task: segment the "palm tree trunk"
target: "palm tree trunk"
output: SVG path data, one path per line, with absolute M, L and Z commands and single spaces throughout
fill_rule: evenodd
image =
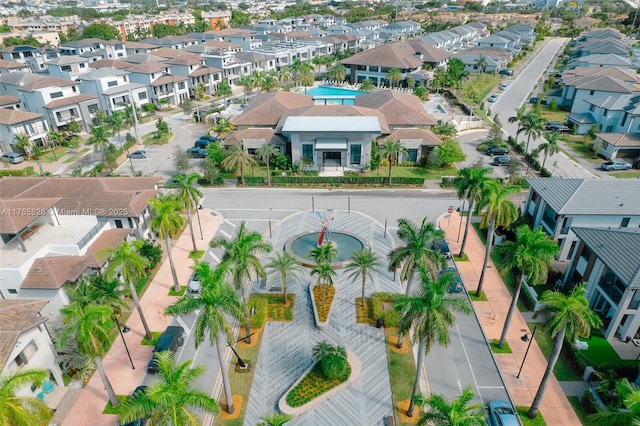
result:
M 222 332 L 218 332 L 216 336 L 216 347 L 221 368 L 220 368 L 222 376 L 224 392 L 225 392 L 225 397 L 227 404 L 226 411 L 230 414 L 234 414 L 235 410 L 227 369 L 224 360 L 224 355 L 225 341 L 223 337 Z
M 165 244 L 170 265 L 172 276 L 174 283 L 174 291 L 178 293 L 180 292 L 180 286 L 178 280 L 176 271 L 171 251 L 171 245 L 169 236 L 168 233 L 165 239 Z
M 129 289 L 133 300 L 137 310 L 145 331 L 145 335 L 147 340 L 152 340 L 153 336 L 150 330 L 145 317 L 142 310 L 136 290 L 132 282 L 129 282 Z
M 459 258 L 464 256 L 464 250 L 466 245 L 468 234 L 470 228 L 472 211 L 473 207 L 473 203 L 470 199 L 469 202 L 469 207 L 467 212 L 467 216 L 466 220 L 465 229 L 461 246 L 459 254 Z
M 366 278 L 366 274 L 367 273 L 363 274 L 362 283 L 362 296 L 361 305 L 363 309 L 365 305 L 365 292 Z
M 517 303 L 521 289 L 523 281 L 523 275 L 519 272 L 516 278 L 516 287 L 515 287 L 511 303 L 505 321 L 501 335 L 499 343 L 499 347 L 502 348 L 504 344 L 508 330 L 513 314 L 516 309 Z
M 391 155 L 389 158 L 389 162 L 388 179 L 388 186 L 391 187 L 392 185 L 392 164 Z
M 267 175 L 267 186 L 271 186 L 271 182 L 270 165 L 269 157 L 268 155 L 266 159 Z
M 547 150 L 546 152 L 545 150 L 545 154 L 542 165 L 542 168 L 544 168 L 547 160 L 548 154 Z
M 287 303 L 287 298 L 286 279 L 286 275 L 283 271 L 281 274 L 281 288 L 283 295 L 283 303 L 286 307 Z
M 524 154 L 526 155 L 528 152 L 529 145 L 531 136 L 530 133 L 528 136 L 526 145 Z
M 425 351 L 426 342 L 421 338 L 418 349 L 418 354 L 416 370 L 416 375 L 412 392 L 411 399 L 407 412 L 407 417 L 412 417 L 414 412 L 415 405 L 414 400 L 418 392 L 420 376 L 422 369 L 423 360 Z
M 243 303 L 245 307 L 245 341 L 247 344 L 251 344 L 251 333 L 250 316 L 250 312 L 248 302 L 249 297 L 246 293 L 246 285 L 242 289 L 243 299 Z
M 481 295 L 482 287 L 484 280 L 486 272 L 488 261 L 490 257 L 491 250 L 495 231 L 495 216 L 491 216 L 489 223 L 489 230 L 487 236 L 485 255 L 483 263 L 483 266 L 476 293 L 477 298 Z
M 119 404 L 119 400 L 116 395 L 114 390 L 107 376 L 103 366 L 102 361 L 100 356 L 95 356 L 94 359 L 97 370 L 102 380 L 108 395 L 111 403 L 113 407 L 117 407 Z
M 554 346 L 546 369 L 539 387 L 533 402 L 527 414 L 529 418 L 533 419 L 537 416 L 538 410 L 550 378 L 553 373 L 554 368 L 561 352 L 566 332 L 566 322 L 555 338 Z
M 245 186 L 244 169 L 243 165 L 241 164 L 240 163 L 241 180 L 243 186 Z
M 193 254 L 195 255 L 197 252 L 197 248 L 195 240 L 195 237 L 193 229 L 191 213 L 189 203 L 186 203 L 187 213 L 188 224 L 191 236 L 193 248 Z

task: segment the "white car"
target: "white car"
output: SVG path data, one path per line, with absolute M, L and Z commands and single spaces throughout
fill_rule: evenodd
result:
M 601 163 L 601 169 L 606 171 L 621 170 L 628 170 L 632 167 L 631 163 L 626 162 L 621 160 L 614 159 L 606 162 Z
M 498 101 L 497 100 L 499 95 L 494 93 L 486 100 L 491 103 Z

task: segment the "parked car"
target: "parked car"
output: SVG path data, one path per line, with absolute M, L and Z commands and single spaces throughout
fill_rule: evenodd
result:
M 494 92 L 487 100 L 487 101 L 492 103 L 497 101 L 499 95 L 495 93 Z
M 486 154 L 491 156 L 500 155 L 506 155 L 510 152 L 509 151 L 506 147 L 497 146 L 493 146 L 488 148 L 487 147 Z
M 198 147 L 191 147 L 186 150 L 186 152 L 193 158 L 206 158 L 208 154 L 208 153 L 207 149 Z
M 513 75 L 513 71 L 509 69 L 501 69 L 500 71 L 499 69 L 499 74 L 502 75 L 510 76 Z
M 431 249 L 440 253 L 447 259 L 450 259 L 452 256 L 450 249 L 446 241 L 442 240 L 435 240 L 431 246 Z
M 193 113 L 194 121 L 199 122 L 203 121 L 206 117 L 207 116 L 212 114 L 217 111 L 213 109 L 210 109 L 206 110 L 198 110 Z
M 520 423 L 512 406 L 508 402 L 497 400 L 490 402 L 487 408 L 488 414 L 488 421 L 491 426 L 519 426 Z
M 207 140 L 211 142 L 217 142 L 218 140 L 218 138 L 214 136 L 208 135 L 203 135 L 198 138 L 201 140 Z
M 127 155 L 128 158 L 133 159 L 143 159 L 147 158 L 147 154 L 145 150 L 137 150 L 133 152 L 132 152 Z
M 508 87 L 506 83 L 501 83 L 499 87 L 499 90 L 503 90 L 503 91 L 507 89 L 507 87 Z
M 147 423 L 147 419 L 145 418 L 138 418 L 134 420 L 134 421 L 122 424 L 121 422 L 120 425 L 122 426 L 143 426 Z M 141 386 L 136 387 L 131 396 L 131 398 L 135 398 L 145 394 L 147 390 L 148 386 L 141 385 Z
M 184 342 L 183 334 L 184 330 L 181 326 L 168 326 L 163 334 L 158 339 L 153 351 L 153 355 L 147 366 L 147 372 L 153 374 L 157 374 L 158 368 L 157 359 L 155 355 L 160 352 L 167 351 L 171 351 L 171 353 L 175 354 L 179 346 L 181 346 Z
M 178 183 L 178 179 L 177 176 L 179 175 L 175 175 L 167 180 L 165 183 L 165 187 L 168 188 L 174 188 L 176 187 Z
M 454 276 L 455 282 L 450 288 L 449 291 L 451 293 L 461 293 L 464 288 L 461 278 L 456 268 L 452 266 L 449 266 L 439 271 L 438 278 L 441 278 L 445 273 L 450 273 Z
M 2 161 L 5 162 L 12 164 L 16 164 L 21 163 L 25 160 L 22 154 L 17 153 L 13 152 L 9 152 L 11 153 L 6 153 L 2 155 Z
M 529 99 L 529 102 L 532 104 L 536 104 L 538 101 L 538 97 L 534 96 Z M 547 101 L 546 98 L 541 98 L 540 100 L 540 104 L 543 105 L 547 105 Z
M 632 164 L 622 160 L 621 160 L 616 159 L 601 163 L 601 169 L 606 171 L 621 170 L 627 170 L 631 169 L 632 165 Z
M 202 136 L 194 143 L 194 147 L 203 148 L 207 148 L 205 147 L 209 144 L 218 142 L 218 138 L 211 136 L 205 135 L 203 136 Z
M 188 284 L 187 289 L 187 293 L 191 296 L 195 298 L 199 298 L 202 287 L 199 276 L 198 277 L 197 272 L 194 272 L 191 277 Z
M 546 131 L 563 133 L 568 132 L 571 130 L 570 128 L 563 123 L 559 122 L 549 122 L 545 124 L 545 129 Z
M 497 166 L 503 166 L 508 164 L 513 161 L 512 157 L 508 155 L 498 155 L 493 157 L 493 164 Z

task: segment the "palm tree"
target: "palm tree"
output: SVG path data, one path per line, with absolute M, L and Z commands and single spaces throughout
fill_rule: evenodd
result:
M 15 146 L 22 150 L 27 158 L 31 157 L 32 149 L 31 151 L 32 146 L 32 142 L 29 136 L 23 133 L 19 133 L 14 136 L 15 140 Z
M 554 131 L 551 135 L 547 136 L 547 142 L 542 144 L 538 147 L 538 151 L 543 151 L 545 154 L 542 165 L 543 170 L 544 169 L 547 159 L 549 155 L 553 155 L 559 152 L 560 148 L 558 142 L 559 133 Z
M 225 139 L 226 135 L 232 132 L 236 128 L 235 124 L 228 119 L 224 118 L 220 118 L 216 123 L 212 129 L 212 130 L 216 132 L 222 143 Z
M 124 115 L 123 111 L 115 111 L 109 118 L 108 120 L 112 127 L 113 131 L 118 137 L 118 142 L 121 147 L 122 144 L 121 139 L 121 135 L 120 133 L 124 123 Z
M 484 55 L 480 55 L 476 61 L 475 66 L 478 70 L 478 74 L 483 73 L 485 72 L 487 65 L 487 61 L 485 56 Z
M 528 113 L 524 118 L 521 124 L 522 131 L 527 137 L 527 142 L 525 148 L 525 154 L 527 154 L 530 141 L 532 136 L 535 138 L 541 137 L 545 127 L 545 119 L 537 114 L 535 113 Z
M 224 100 L 225 105 L 227 101 L 227 97 L 232 96 L 233 93 L 230 85 L 227 81 L 223 81 L 218 84 L 218 85 L 216 93 L 216 96 L 223 96 Z
M 309 256 L 313 258 L 316 264 L 325 263 L 331 263 L 337 254 L 337 248 L 332 244 L 322 244 L 309 251 Z
M 61 146 L 64 141 L 64 136 L 61 132 L 53 130 L 51 130 L 48 135 L 48 139 L 49 145 L 54 156 L 55 161 L 57 161 L 57 157 L 55 152 L 55 148 L 59 146 Z
M 13 425 L 36 426 L 43 424 L 47 424 L 53 416 L 51 411 L 42 400 L 32 397 L 26 397 L 16 396 L 16 393 L 29 386 L 39 387 L 49 376 L 46 370 L 39 369 L 20 369 L 10 373 L 6 376 L 0 377 L 0 425 Z
M 289 415 L 283 414 L 273 413 L 273 414 L 260 417 L 260 423 L 258 423 L 258 426 L 283 426 L 292 419 Z
M 108 306 L 89 305 L 83 306 L 77 302 L 73 302 L 60 310 L 64 317 L 63 322 L 65 326 L 60 332 L 58 339 L 59 349 L 63 349 L 70 340 L 75 339 L 80 353 L 93 358 L 96 367 L 100 375 L 113 408 L 119 406 L 119 401 L 107 376 L 102 364 L 102 357 L 106 352 L 111 343 L 110 333 L 111 325 L 109 319 L 114 311 Z
M 398 84 L 399 81 L 402 80 L 402 75 L 401 71 L 397 68 L 393 68 L 386 74 L 385 78 L 389 81 L 391 82 L 391 88 Z
M 210 244 L 211 248 L 223 247 L 225 250 L 223 257 L 223 262 L 228 262 L 234 285 L 236 289 L 242 291 L 242 301 L 245 305 L 245 320 L 246 342 L 251 344 L 250 320 L 249 309 L 247 305 L 249 298 L 249 289 L 245 282 L 251 275 L 253 269 L 260 278 L 266 277 L 266 273 L 262 265 L 258 256 L 258 252 L 263 251 L 269 253 L 272 249 L 271 245 L 262 241 L 262 236 L 257 232 L 247 232 L 246 226 L 246 222 L 242 221 L 237 234 L 233 240 L 228 240 L 221 238 L 213 240 Z
M 441 395 L 433 394 L 428 397 L 420 395 L 416 396 L 416 404 L 422 407 L 427 407 L 430 409 L 424 412 L 420 421 L 421 424 L 435 424 L 441 426 L 482 426 L 486 425 L 486 415 L 481 404 L 468 405 L 475 396 L 470 384 L 462 392 L 459 398 L 449 401 Z
M 227 344 L 227 338 L 233 333 L 227 318 L 229 316 L 236 319 L 241 319 L 243 307 L 234 290 L 226 283 L 224 278 L 227 273 L 228 262 L 224 262 L 213 271 L 208 263 L 200 263 L 194 266 L 194 270 L 199 275 L 202 286 L 200 298 L 187 297 L 181 298 L 166 310 L 169 315 L 179 315 L 200 311 L 194 331 L 196 349 L 203 341 L 208 330 L 209 342 L 215 342 L 220 364 L 224 364 L 224 354 Z M 227 412 L 233 414 L 235 410 L 227 369 L 223 366 L 221 370 L 227 406 Z
M 263 162 L 264 160 L 267 170 L 267 186 L 271 186 L 270 158 L 277 156 L 281 151 L 273 145 L 268 143 L 264 143 L 260 148 L 256 150 L 256 155 L 260 157 Z
M 106 163 L 106 151 L 109 147 L 110 143 L 108 139 L 108 135 L 106 129 L 101 126 L 90 126 L 90 132 L 91 136 L 88 138 L 87 143 L 93 145 L 95 151 L 101 150 L 104 163 Z
M 625 425 L 640 426 L 640 388 L 631 384 L 626 377 L 617 381 L 615 385 L 616 394 L 620 397 L 626 410 L 622 410 L 616 407 L 611 407 L 607 409 L 591 415 L 588 417 L 596 424 L 604 426 L 612 426 Z
M 288 305 L 287 294 L 287 285 L 286 283 L 288 275 L 298 279 L 303 270 L 299 262 L 288 253 L 286 252 L 276 252 L 275 254 L 265 266 L 266 270 L 271 271 L 280 275 L 281 287 L 283 298 L 283 303 L 286 307 Z
M 575 342 L 578 337 L 589 337 L 592 327 L 598 327 L 602 325 L 602 321 L 595 312 L 590 309 L 588 300 L 586 296 L 586 283 L 582 283 L 574 288 L 570 294 L 566 295 L 556 291 L 546 291 L 539 300 L 544 307 L 535 313 L 534 317 L 540 313 L 550 315 L 545 325 L 550 330 L 551 336 L 554 340 L 554 345 L 544 375 L 532 404 L 527 414 L 532 419 L 536 417 L 549 379 L 553 373 L 554 368 L 560 354 L 565 338 L 570 342 Z M 637 413 L 638 400 L 636 399 L 634 404 Z M 640 397 L 640 392 L 635 395 Z
M 244 99 L 244 103 L 248 102 L 247 101 L 248 95 L 255 86 L 255 81 L 252 77 L 248 75 L 245 75 L 240 78 L 239 83 L 243 88 Z
M 304 86 L 305 94 L 308 87 L 313 85 L 315 81 L 315 77 L 312 65 L 308 63 L 305 63 L 306 67 L 304 67 L 302 71 L 298 77 L 299 82 Z
M 444 123 L 442 120 L 439 120 L 437 126 L 435 126 L 431 129 L 435 134 L 444 139 L 453 139 L 457 134 L 457 130 L 455 126 L 449 122 Z
M 474 205 L 480 200 L 485 184 L 491 179 L 487 175 L 491 173 L 491 169 L 481 167 L 477 165 L 473 167 L 460 170 L 460 178 L 455 182 L 458 198 L 465 199 L 469 202 L 467 213 L 467 218 L 462 242 L 459 254 L 459 257 L 463 257 L 471 222 L 471 218 Z
M 516 139 L 516 144 L 518 141 L 518 137 L 522 130 L 522 125 L 524 121 L 527 114 L 526 107 L 527 109 L 526 105 L 522 105 L 519 109 L 516 110 L 516 115 L 509 117 L 508 122 L 511 123 L 517 123 L 518 127 L 517 126 Z
M 268 73 L 264 73 L 261 78 L 259 84 L 261 90 L 265 92 L 270 92 L 274 90 L 278 87 L 278 79 L 275 71 L 271 71 Z
M 525 274 L 527 277 L 527 281 L 532 284 L 538 284 L 546 282 L 549 265 L 558 251 L 558 245 L 539 227 L 532 231 L 527 225 L 522 225 L 516 231 L 516 241 L 507 241 L 496 247 L 496 252 L 504 257 L 504 268 L 515 274 L 516 282 L 511 304 L 507 314 L 499 343 L 499 348 L 503 346 L 514 310 L 515 311 Z
M 144 242 L 140 241 L 130 242 L 125 241 L 115 248 L 108 247 L 101 250 L 99 255 L 104 256 L 109 258 L 107 266 L 105 270 L 105 278 L 108 280 L 115 280 L 119 274 L 125 283 L 129 286 L 129 291 L 135 305 L 144 328 L 147 340 L 152 340 L 153 336 L 148 325 L 141 306 L 135 286 L 145 274 L 148 263 L 148 259 L 141 255 L 139 251 Z
M 193 250 L 193 254 L 197 253 L 197 248 L 192 224 L 191 211 L 196 208 L 199 201 L 202 196 L 202 192 L 196 187 L 200 175 L 196 173 L 193 173 L 187 176 L 181 174 L 176 176 L 176 182 L 175 186 L 178 190 L 178 199 L 185 205 L 187 212 L 187 219 L 191 235 Z
M 418 353 L 416 374 L 410 404 L 406 415 L 412 418 L 415 405 L 415 400 L 418 390 L 424 356 L 428 354 L 433 344 L 438 344 L 446 347 L 450 344 L 449 328 L 456 322 L 455 312 L 468 313 L 473 312 L 466 300 L 449 295 L 448 291 L 455 282 L 453 274 L 445 273 L 437 280 L 431 282 L 429 271 L 422 266 L 418 268 L 421 284 L 418 293 L 414 296 L 402 295 L 397 298 L 394 304 L 394 309 L 402 313 L 401 330 L 406 331 L 413 322 L 414 328 L 414 344 L 418 342 Z
M 99 305 L 109 306 L 113 311 L 114 316 L 120 316 L 125 310 L 128 311 L 129 306 L 123 298 L 126 292 L 126 291 L 122 289 L 121 283 L 117 280 L 106 280 L 98 274 L 88 276 L 84 275 L 83 278 L 88 277 L 88 279 L 82 280 L 88 282 L 90 286 L 90 290 L 89 294 L 93 300 L 89 301 L 80 299 L 80 303 L 93 303 Z M 79 300 L 74 297 L 71 297 L 73 301 Z
M 368 78 L 367 78 L 361 82 L 359 90 L 366 93 L 373 91 L 375 87 L 374 83 Z
M 326 292 L 328 287 L 333 286 L 334 282 L 334 277 L 336 276 L 336 272 L 328 262 L 324 262 L 317 264 L 312 268 L 311 273 L 312 276 L 317 275 L 317 285 L 321 286 L 321 302 L 323 308 L 325 305 Z
M 381 273 L 379 269 L 381 265 L 377 256 L 370 248 L 363 248 L 352 255 L 350 262 L 345 268 L 350 271 L 349 278 L 356 279 L 359 277 L 362 279 L 362 296 L 361 304 L 364 309 L 365 303 L 365 293 L 366 279 L 373 280 L 373 273 L 377 274 Z
M 299 76 L 301 73 L 303 68 L 303 64 L 300 59 L 299 57 L 295 57 L 292 62 L 290 66 L 291 75 L 294 82 L 296 89 L 298 86 Z
M 290 67 L 284 67 L 281 68 L 278 74 L 278 81 L 281 83 L 288 84 L 289 80 L 290 82 L 292 78 L 292 73 Z
M 482 219 L 480 225 L 483 229 L 488 227 L 485 255 L 481 274 L 476 292 L 476 296 L 480 296 L 488 262 L 490 255 L 496 227 L 506 227 L 516 220 L 518 216 L 518 212 L 516 206 L 510 201 L 509 196 L 514 193 L 520 190 L 518 186 L 506 185 L 494 180 L 490 180 L 484 184 L 484 188 L 480 200 L 477 204 L 476 211 L 481 213 Z
M 220 409 L 216 401 L 206 393 L 193 388 L 195 380 L 203 374 L 206 369 L 204 363 L 191 368 L 192 361 L 176 364 L 174 354 L 167 350 L 154 355 L 158 361 L 158 380 L 152 383 L 144 392 L 126 401 L 119 410 L 121 424 L 134 421 L 139 418 L 149 418 L 152 424 L 165 425 L 188 425 L 195 426 L 202 423 L 198 415 L 189 409 L 194 408 L 207 413 L 218 414 Z
M 198 82 L 200 83 L 197 83 L 193 90 L 194 90 L 195 100 L 196 113 L 199 117 L 199 106 L 198 102 L 206 92 L 206 88 L 204 84 L 202 82 Z
M 407 282 L 406 295 L 409 296 L 411 289 L 412 275 L 420 265 L 426 268 L 430 271 L 432 277 L 434 277 L 438 270 L 446 265 L 444 259 L 438 252 L 430 249 L 431 245 L 435 240 L 444 239 L 445 237 L 444 231 L 439 229 L 425 217 L 422 221 L 419 227 L 409 220 L 404 218 L 398 219 L 398 237 L 406 244 L 392 250 L 388 255 L 389 263 L 389 270 L 392 271 L 402 265 L 400 276 L 401 281 Z
M 171 269 L 174 285 L 174 291 L 179 292 L 180 288 L 172 255 L 171 248 L 171 237 L 177 234 L 184 224 L 184 219 L 179 213 L 182 206 L 178 200 L 169 196 L 164 196 L 150 200 L 149 204 L 152 212 L 152 216 L 149 224 L 150 230 L 160 237 L 165 240 L 165 246 Z
M 343 81 L 346 77 L 347 73 L 346 69 L 342 63 L 336 63 L 338 64 L 334 65 L 329 72 L 331 76 L 335 79 L 339 81 Z
M 244 169 L 258 165 L 253 156 L 244 151 L 241 144 L 236 144 L 232 146 L 229 155 L 220 164 L 228 171 L 240 171 L 241 179 L 241 183 L 244 187 L 245 183 Z
M 391 187 L 392 185 L 392 168 L 393 164 L 398 162 L 398 157 L 402 154 L 407 154 L 407 151 L 399 141 L 395 141 L 388 137 L 379 147 L 379 154 L 381 158 L 386 158 L 388 162 L 388 186 Z

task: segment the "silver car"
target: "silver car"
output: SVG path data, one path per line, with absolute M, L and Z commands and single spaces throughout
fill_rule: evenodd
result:
M 2 161 L 5 162 L 12 164 L 16 164 L 21 163 L 25 160 L 22 154 L 17 153 L 13 152 L 9 152 L 11 153 L 6 153 L 2 155 Z
M 621 170 L 628 170 L 632 167 L 631 163 L 626 162 L 621 160 L 614 159 L 606 162 L 601 163 L 601 169 L 606 171 Z

